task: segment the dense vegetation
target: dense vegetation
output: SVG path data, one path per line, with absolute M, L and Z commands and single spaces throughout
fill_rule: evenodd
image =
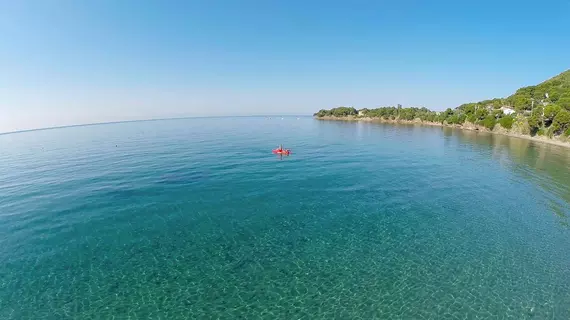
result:
M 442 112 L 431 111 L 426 108 L 404 108 L 400 105 L 393 107 L 382 107 L 374 109 L 365 109 L 357 110 L 352 107 L 341 107 L 328 110 L 321 110 L 314 115 L 317 117 L 360 117 L 379 118 L 387 120 L 401 120 L 429 122 L 435 122 L 450 125 L 462 125 L 469 123 L 493 130 L 498 124 L 503 128 L 511 130 L 515 125 L 519 132 L 534 135 L 545 135 L 549 136 L 560 135 L 570 136 L 570 69 L 555 77 L 534 86 L 523 87 L 507 98 L 499 98 L 461 105 L 454 109 L 449 108 Z
M 339 117 L 348 116 L 353 116 L 358 115 L 358 111 L 354 108 L 350 107 L 337 107 L 339 108 L 334 108 L 330 110 L 326 110 L 322 109 L 314 115 L 318 117 L 331 116 Z

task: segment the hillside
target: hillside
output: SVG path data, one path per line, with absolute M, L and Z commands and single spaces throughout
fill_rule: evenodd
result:
M 517 90 L 516 93 L 507 98 L 506 102 L 517 110 L 531 110 L 533 102 L 542 102 L 555 104 L 570 111 L 570 69 L 560 74 L 535 86 L 524 87 Z
M 520 88 L 513 94 L 505 98 L 498 98 L 463 104 L 454 109 L 448 109 L 442 112 L 437 112 L 422 108 L 403 108 L 399 105 L 395 107 L 382 107 L 374 109 L 365 109 L 357 110 L 351 107 L 341 107 L 328 110 L 321 110 L 313 115 L 319 118 L 332 118 L 351 117 L 356 119 L 361 118 L 372 118 L 395 121 L 409 121 L 432 122 L 444 125 L 451 125 L 463 127 L 485 128 L 491 131 L 504 131 L 532 136 L 565 137 L 570 136 L 570 69 L 537 85 Z

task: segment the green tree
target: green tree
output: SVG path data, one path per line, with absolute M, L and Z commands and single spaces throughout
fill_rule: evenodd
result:
M 515 95 L 519 95 L 532 96 L 533 93 L 535 89 L 535 86 L 526 86 L 528 87 L 523 87 L 518 89 L 515 94 Z
M 513 105 L 515 109 L 515 110 L 519 111 L 526 110 L 530 110 L 532 106 L 532 101 L 530 96 L 523 95 L 514 97 L 513 101 Z
M 567 110 L 570 110 L 570 93 L 566 93 L 560 97 L 557 101 L 557 104 L 561 107 Z
M 466 121 L 471 122 L 469 123 L 474 123 L 478 120 L 476 116 L 474 114 L 470 114 L 472 115 L 467 116 Z
M 448 115 L 444 112 L 439 113 L 436 117 L 436 122 L 442 123 L 446 120 L 447 116 Z
M 535 135 L 538 131 L 541 126 L 541 122 L 538 115 L 536 114 L 532 114 L 527 120 L 528 124 L 530 129 L 531 135 Z
M 544 126 L 544 118 L 543 113 L 544 115 L 544 109 L 542 106 L 538 106 L 533 109 L 531 116 L 534 115 L 537 121 L 538 121 L 538 125 L 539 127 Z
M 425 120 L 425 121 L 432 122 L 436 122 L 437 114 L 433 112 L 430 112 L 430 113 L 426 115 Z
M 485 108 L 480 107 L 476 110 L 475 114 L 476 120 L 482 120 L 488 116 L 489 114 L 488 110 Z
M 507 129 L 511 129 L 514 122 L 514 118 L 510 115 L 508 115 L 503 117 L 499 120 L 499 124 L 504 128 Z
M 458 124 L 463 124 L 466 120 L 467 116 L 466 115 L 462 113 L 462 115 L 461 113 L 458 117 Z
M 498 109 L 494 109 L 489 113 L 492 115 L 496 118 L 502 118 L 500 117 L 504 116 L 504 112 L 502 110 Z
M 458 107 L 457 106 L 457 110 L 461 111 L 468 115 L 474 114 L 476 109 L 477 104 L 475 103 L 467 103 L 469 104 L 464 104 Z
M 496 120 L 494 116 L 492 115 L 488 115 L 482 122 L 482 123 L 487 129 L 492 130 L 494 127 L 496 123 Z
M 347 116 L 356 115 L 359 113 L 358 112 L 355 108 L 351 107 L 337 107 L 339 108 L 335 108 L 331 109 L 332 115 L 338 117 L 342 117 Z
M 549 87 L 549 86 L 542 84 L 543 85 L 536 86 L 534 90 L 533 91 L 532 97 L 537 101 L 543 100 L 545 98 L 545 94 L 546 94 Z
M 570 112 L 566 110 L 561 110 L 554 118 L 551 127 L 551 129 L 554 134 L 558 134 L 564 132 L 569 126 L 570 128 Z
M 329 111 L 331 110 L 320 109 L 322 110 L 319 110 L 316 114 L 315 112 L 314 116 L 321 117 L 332 115 L 333 114 Z
M 544 121 L 546 126 L 549 126 L 552 122 L 555 117 L 560 111 L 561 110 L 560 106 L 559 106 L 555 104 L 549 104 L 551 105 L 547 105 L 544 109 L 544 113 L 543 120 Z
M 493 99 L 493 106 L 496 110 L 497 109 L 501 108 L 504 104 L 504 103 L 503 99 Z

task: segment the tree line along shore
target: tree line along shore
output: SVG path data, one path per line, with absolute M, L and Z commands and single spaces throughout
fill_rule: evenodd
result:
M 339 107 L 328 110 L 322 109 L 313 115 L 320 119 L 343 120 L 376 120 L 390 122 L 411 122 L 433 124 L 509 134 L 521 136 L 538 137 L 545 139 L 552 139 L 563 142 L 570 142 L 570 69 L 535 86 L 529 86 L 518 89 L 514 94 L 506 98 L 499 98 L 464 104 L 453 109 L 449 108 L 444 111 L 438 112 L 423 108 L 395 106 L 370 109 L 357 109 L 353 107 Z

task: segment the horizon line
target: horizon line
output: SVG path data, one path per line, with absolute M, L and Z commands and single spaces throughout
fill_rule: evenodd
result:
M 29 129 L 18 130 L 12 131 L 0 132 L 0 136 L 14 134 L 38 131 L 42 131 L 60 129 L 70 128 L 77 127 L 83 127 L 103 125 L 117 124 L 139 122 L 166 121 L 172 120 L 195 119 L 218 118 L 231 118 L 250 117 L 254 118 L 261 117 L 308 117 L 312 115 L 286 115 L 272 114 L 270 115 L 231 115 L 209 116 L 184 116 L 178 117 L 156 118 L 141 119 L 98 122 L 79 124 L 62 125 L 60 126 L 44 127 Z

